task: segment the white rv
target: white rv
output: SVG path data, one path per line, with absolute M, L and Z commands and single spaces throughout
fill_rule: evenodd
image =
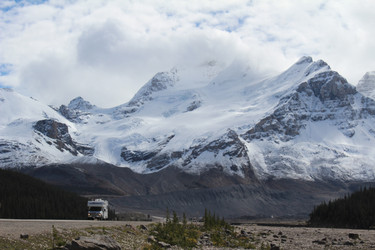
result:
M 108 201 L 100 199 L 96 199 L 92 201 L 88 201 L 88 205 L 87 203 L 88 209 L 88 218 L 91 219 L 96 219 L 103 220 L 108 219 Z

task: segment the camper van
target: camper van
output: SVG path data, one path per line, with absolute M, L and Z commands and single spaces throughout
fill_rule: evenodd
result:
M 88 201 L 87 205 L 88 207 L 88 219 L 95 219 L 104 220 L 108 219 L 108 201 L 100 199 L 94 199 L 96 200 Z

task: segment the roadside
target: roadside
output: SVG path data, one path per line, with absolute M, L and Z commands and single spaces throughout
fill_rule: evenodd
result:
M 154 222 L 149 221 L 108 221 L 86 220 L 30 220 L 8 219 L 0 219 L 0 237 L 16 239 L 20 238 L 20 234 L 36 235 L 41 234 L 47 233 L 51 233 L 52 227 L 53 226 L 58 230 L 80 229 L 94 227 L 113 227 L 130 225 L 134 227 L 141 225 L 146 225 Z

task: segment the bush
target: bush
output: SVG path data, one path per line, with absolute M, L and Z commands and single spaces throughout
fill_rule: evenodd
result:
M 152 244 L 152 249 L 159 249 L 160 247 L 157 242 L 163 242 L 173 245 L 176 245 L 185 249 L 197 247 L 198 240 L 204 233 L 209 235 L 213 245 L 217 247 L 231 247 L 254 248 L 247 238 L 244 238 L 234 232 L 234 228 L 225 221 L 224 218 L 221 219 L 213 214 L 209 211 L 205 210 L 204 223 L 201 225 L 188 224 L 186 218 L 185 213 L 181 222 L 174 211 L 171 219 L 167 209 L 166 223 L 157 223 L 151 231 L 157 241 Z
M 187 224 L 186 216 L 183 213 L 183 223 L 180 223 L 178 218 L 176 212 L 173 212 L 172 220 L 169 216 L 169 212 L 167 209 L 166 223 L 159 223 L 155 226 L 154 230 L 156 239 L 163 242 L 168 243 L 172 245 L 177 245 L 184 248 L 191 248 L 196 246 L 198 238 L 200 234 L 199 229 L 196 225 L 191 224 Z

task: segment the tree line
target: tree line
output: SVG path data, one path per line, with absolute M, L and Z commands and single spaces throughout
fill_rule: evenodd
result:
M 74 193 L 65 191 L 32 177 L 15 171 L 0 169 L 0 218 L 31 219 L 87 219 L 87 199 L 80 196 Z
M 368 188 L 364 187 L 348 196 L 333 201 L 325 202 L 314 208 L 310 215 L 310 218 L 308 222 L 311 226 L 328 227 L 351 228 L 356 228 L 367 229 L 375 227 L 375 188 L 372 187 Z

